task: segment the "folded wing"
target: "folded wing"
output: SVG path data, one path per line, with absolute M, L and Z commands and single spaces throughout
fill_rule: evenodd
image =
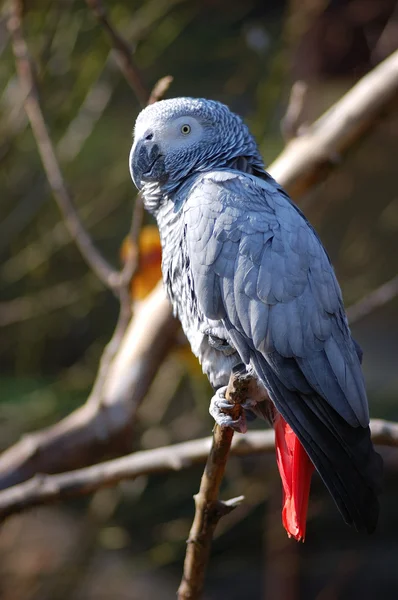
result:
M 298 437 L 331 493 L 346 521 L 359 528 L 374 529 L 378 512 L 377 492 L 381 461 L 370 442 L 368 406 L 358 354 L 347 324 L 339 287 L 327 255 L 313 229 L 283 191 L 271 178 L 263 180 L 234 171 L 220 171 L 203 175 L 189 195 L 184 208 L 188 249 L 195 289 L 200 308 L 209 319 L 222 319 L 236 348 L 244 361 L 253 365 L 258 375 L 262 379 L 279 411 Z

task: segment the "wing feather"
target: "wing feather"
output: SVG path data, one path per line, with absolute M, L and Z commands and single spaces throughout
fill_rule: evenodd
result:
M 245 364 L 251 364 L 266 387 L 278 410 L 297 435 L 328 488 L 345 520 L 359 529 L 373 530 L 377 521 L 378 507 L 377 497 L 382 462 L 371 445 L 366 394 L 360 364 L 361 354 L 351 337 L 343 309 L 341 293 L 328 257 L 314 231 L 305 218 L 271 178 L 264 180 L 234 171 L 222 171 L 201 176 L 185 201 L 186 239 L 195 290 L 199 306 L 207 318 L 221 319 L 231 341 Z
M 294 369 L 307 381 L 309 386 L 327 402 L 347 422 L 355 426 L 368 424 L 367 400 L 357 353 L 346 322 L 341 316 L 343 309 L 340 290 L 328 257 L 311 226 L 277 186 L 237 172 L 228 172 L 227 176 L 204 175 L 185 203 L 186 234 L 194 279 L 198 278 L 196 291 L 199 303 L 205 315 L 211 318 L 221 313 L 220 300 L 231 327 L 236 329 L 241 337 L 267 360 L 270 353 L 277 353 L 284 359 L 294 358 L 294 368 L 286 367 L 285 385 L 295 386 Z

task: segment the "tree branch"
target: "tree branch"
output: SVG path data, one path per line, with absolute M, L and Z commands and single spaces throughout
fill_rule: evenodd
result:
M 159 366 L 170 348 L 170 341 L 179 325 L 170 315 L 170 307 L 160 283 L 144 303 L 138 308 L 121 339 L 117 330 L 105 349 L 95 383 L 87 403 L 53 426 L 28 435 L 0 455 L 0 490 L 33 477 L 37 472 L 55 473 L 94 463 L 106 455 L 127 453 L 130 449 L 131 432 L 136 410 L 146 393 Z
M 324 179 L 329 171 L 336 163 L 336 159 L 356 142 L 370 127 L 376 123 L 383 110 L 393 103 L 398 94 L 398 50 L 390 56 L 364 77 L 321 117 L 313 124 L 307 128 L 305 133 L 291 141 L 270 168 L 271 175 L 288 190 L 295 200 L 299 197 L 317 182 Z
M 114 334 L 104 351 L 96 380 L 86 404 L 58 423 L 51 427 L 26 436 L 0 456 L 0 489 L 32 477 L 37 472 L 56 472 L 91 464 L 105 455 L 126 453 L 130 448 L 131 431 L 136 411 L 164 357 L 170 348 L 169 339 L 173 339 L 178 326 L 172 316 L 170 306 L 160 286 L 150 295 L 131 321 L 131 299 L 129 293 L 129 284 L 137 262 L 137 256 L 132 255 L 121 272 L 112 268 L 101 256 L 81 222 L 66 188 L 40 105 L 34 79 L 34 70 L 23 35 L 21 22 L 23 6 L 20 0 L 13 0 L 8 25 L 11 34 L 18 73 L 26 97 L 25 106 L 49 182 L 70 233 L 86 261 L 99 278 L 118 295 L 121 305 L 119 318 Z M 136 245 L 142 217 L 142 203 L 137 199 L 130 234 Z M 154 90 L 153 98 L 159 98 L 167 89 L 171 78 L 165 78 Z
M 40 103 L 39 96 L 34 74 L 35 69 L 28 52 L 28 48 L 24 38 L 22 23 L 23 5 L 21 0 L 12 0 L 8 28 L 11 36 L 18 75 L 23 93 L 25 108 L 49 184 L 62 215 L 66 226 L 86 262 L 102 282 L 119 297 L 125 322 L 131 316 L 129 290 L 129 283 L 137 265 L 137 257 L 131 252 L 121 273 L 109 264 L 96 247 L 80 219 L 69 191 L 66 186 Z M 134 90 L 140 102 L 148 98 L 150 103 L 156 102 L 165 94 L 172 81 L 170 75 L 160 79 L 149 94 L 139 81 L 140 75 L 132 60 L 129 46 L 111 25 L 104 8 L 100 0 L 86 0 L 88 5 L 93 11 L 108 33 L 122 65 L 122 72 L 131 85 L 135 80 Z M 137 242 L 142 220 L 142 201 L 137 197 L 130 234 L 133 242 Z
M 373 291 L 348 308 L 346 312 L 350 322 L 350 325 L 357 322 L 373 311 L 389 302 L 398 295 L 398 275 L 397 275 Z
M 173 77 L 169 75 L 163 77 L 155 84 L 148 100 L 148 105 L 154 104 L 156 102 L 162 99 L 168 90 L 173 81 Z
M 222 428 L 216 424 L 213 433 L 213 441 L 201 481 L 199 493 L 195 497 L 195 515 L 188 539 L 182 580 L 178 592 L 178 600 L 194 600 L 200 597 L 203 587 L 206 568 L 209 558 L 212 539 L 215 528 L 220 518 L 235 508 L 244 497 L 237 498 L 228 502 L 222 502 L 218 500 L 219 489 L 222 481 L 234 433 L 232 428 Z M 242 413 L 240 405 L 248 399 L 250 380 L 246 373 L 245 367 L 241 365 L 244 371 L 236 369 L 232 372 L 226 394 L 226 399 L 235 404 L 230 414 L 234 420 L 240 417 Z
M 0 522 L 10 515 L 38 506 L 66 500 L 72 497 L 89 494 L 99 489 L 115 485 L 123 480 L 134 479 L 140 476 L 172 471 L 179 471 L 205 462 L 208 457 L 214 438 L 207 437 L 173 445 L 134 453 L 85 468 L 53 475 L 40 474 L 25 482 L 0 492 Z M 261 431 L 252 431 L 242 436 L 234 436 L 229 453 L 234 456 L 244 456 L 271 453 L 275 453 L 274 438 L 274 431 L 270 429 Z M 371 421 L 372 440 L 376 444 L 387 447 L 398 447 L 398 423 L 375 419 Z
M 145 84 L 141 73 L 133 61 L 131 48 L 128 43 L 114 27 L 110 21 L 105 8 L 101 0 L 86 0 L 87 4 L 106 33 L 116 54 L 118 64 L 126 80 L 134 92 L 142 108 L 146 105 L 150 96 Z
M 119 278 L 118 272 L 108 263 L 95 246 L 91 238 L 82 224 L 76 210 L 72 199 L 66 187 L 62 174 L 40 105 L 34 74 L 34 70 L 23 34 L 22 21 L 23 3 L 19 0 L 12 0 L 8 27 L 11 37 L 18 75 L 25 99 L 25 109 L 28 116 L 47 178 L 55 199 L 64 218 L 65 224 L 86 262 L 104 284 L 111 289 L 115 290 L 118 286 Z

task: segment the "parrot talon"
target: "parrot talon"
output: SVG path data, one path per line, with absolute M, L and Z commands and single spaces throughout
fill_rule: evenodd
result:
M 248 399 L 243 403 L 241 403 L 241 406 L 244 410 L 253 411 L 257 404 L 257 402 L 256 400 Z
M 225 396 L 227 385 L 217 390 L 210 403 L 209 412 L 219 426 L 223 428 L 229 427 L 240 433 L 246 433 L 247 430 L 246 419 L 244 412 L 238 419 L 234 419 L 231 415 L 227 413 L 233 409 L 235 405 L 226 399 Z

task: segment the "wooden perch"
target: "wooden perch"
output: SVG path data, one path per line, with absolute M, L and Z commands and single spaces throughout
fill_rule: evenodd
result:
M 232 511 L 244 497 L 236 498 L 227 502 L 223 502 L 218 499 L 219 491 L 223 477 L 234 433 L 233 429 L 228 427 L 222 428 L 216 424 L 213 431 L 213 441 L 201 481 L 199 493 L 195 496 L 195 517 L 189 535 L 182 579 L 178 592 L 178 600 L 193 600 L 200 597 L 203 587 L 206 568 L 208 562 L 213 535 L 216 525 L 222 516 Z M 230 413 L 231 417 L 235 420 L 241 416 L 242 412 L 240 405 L 248 399 L 250 380 L 243 365 L 239 366 L 231 375 L 226 394 L 226 399 L 233 403 L 234 407 Z
M 164 447 L 138 452 L 73 471 L 52 475 L 40 474 L 27 481 L 11 487 L 0 492 L 0 522 L 10 515 L 38 506 L 66 500 L 72 497 L 89 494 L 99 489 L 114 485 L 123 480 L 134 479 L 140 476 L 172 471 L 179 471 L 205 462 L 208 457 L 214 438 L 207 437 Z M 252 431 L 245 434 L 233 437 L 230 452 L 233 456 L 242 456 L 262 454 L 275 452 L 273 429 L 259 431 Z M 398 447 L 398 424 L 374 418 L 371 422 L 372 439 L 375 444 L 387 447 Z

